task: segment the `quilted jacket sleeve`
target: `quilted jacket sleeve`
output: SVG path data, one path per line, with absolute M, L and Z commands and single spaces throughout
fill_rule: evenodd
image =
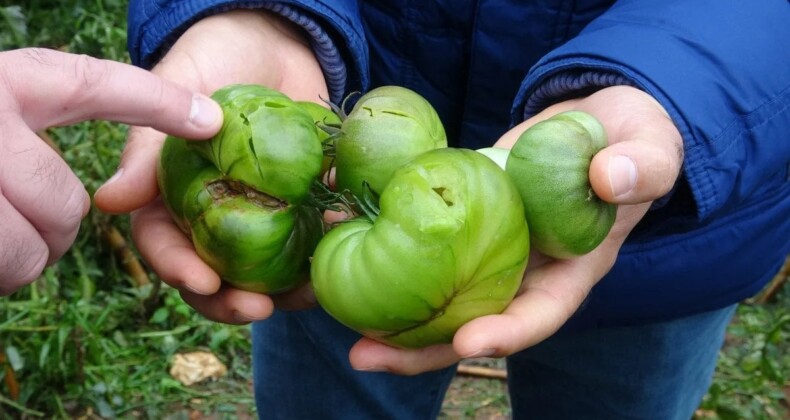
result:
M 132 0 L 129 5 L 128 24 L 128 46 L 133 63 L 144 68 L 151 68 L 187 28 L 196 21 L 207 16 L 239 8 L 264 9 L 277 13 L 302 27 L 310 37 L 313 50 L 323 70 L 332 100 L 338 103 L 346 92 L 366 89 L 368 85 L 368 53 L 356 0 L 290 0 L 274 1 L 252 0 Z
M 659 100 L 668 112 L 683 136 L 685 149 L 684 176 L 693 194 L 695 208 L 687 209 L 700 221 L 722 212 L 726 212 L 761 195 L 788 194 L 788 167 L 790 160 L 790 27 L 790 4 L 785 0 L 763 0 L 752 2 L 736 0 L 674 0 L 658 2 L 621 0 L 590 24 L 576 37 L 547 55 L 533 67 L 523 82 L 513 108 L 514 121 L 520 121 L 550 104 L 596 87 L 624 84 L 639 87 Z

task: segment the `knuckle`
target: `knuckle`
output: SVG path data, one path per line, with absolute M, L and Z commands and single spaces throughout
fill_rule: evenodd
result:
M 151 98 L 155 98 L 152 102 L 151 110 L 153 115 L 159 119 L 164 118 L 170 109 L 167 92 L 167 83 L 164 79 L 156 77 L 151 88 Z
M 90 203 L 89 195 L 81 183 L 77 183 L 66 195 L 63 207 L 63 216 L 62 220 L 63 225 L 67 231 L 73 231 L 77 229 L 89 209 Z
M 0 86 L 4 87 L 17 94 L 21 94 L 19 83 L 19 76 L 23 76 L 23 74 L 36 69 L 43 69 L 52 70 L 60 63 L 63 56 L 61 53 L 45 48 L 23 48 L 3 53 L 9 59 L 0 61 Z M 27 71 L 27 72 L 20 71 L 20 62 Z
M 69 102 L 76 105 L 82 104 L 89 101 L 102 91 L 110 75 L 110 73 L 107 62 L 82 54 L 84 55 L 78 55 L 70 62 L 65 65 L 72 68 L 64 70 L 70 71 L 73 76 L 74 84 L 71 92 L 69 96 Z
M 45 201 L 40 204 L 43 208 L 43 217 L 40 225 L 37 224 L 40 230 L 45 231 L 52 231 L 65 234 L 70 234 L 76 231 L 79 227 L 81 221 L 88 211 L 90 204 L 89 196 L 83 185 L 76 179 L 50 183 L 50 187 L 47 194 L 40 195 L 40 201 Z
M 21 287 L 31 283 L 42 273 L 46 264 L 48 256 L 46 249 L 41 249 L 35 245 L 35 241 L 27 240 L 23 238 L 19 238 L 12 243 L 8 243 L 0 244 L 3 248 L 0 251 L 0 295 L 6 296 L 12 293 Z

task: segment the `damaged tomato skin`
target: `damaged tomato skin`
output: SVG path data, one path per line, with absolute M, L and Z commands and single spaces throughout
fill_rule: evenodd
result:
M 297 103 L 278 91 L 255 85 L 232 85 L 215 92 L 212 96 L 222 107 L 224 120 L 220 132 L 208 141 L 189 142 L 189 146 L 214 164 L 220 172 L 232 179 L 239 181 L 265 194 L 293 203 L 300 202 L 307 197 L 313 181 L 320 172 L 323 153 L 317 127 L 312 117 Z
M 420 95 L 409 89 L 397 86 L 382 86 L 368 92 L 359 99 L 343 122 L 335 143 L 336 149 L 335 165 L 336 169 L 336 187 L 338 191 L 348 190 L 357 197 L 364 197 L 365 182 L 374 193 L 380 194 L 396 169 L 421 153 L 434 149 L 447 147 L 446 133 L 439 117 L 432 105 Z
M 235 85 L 220 90 L 212 96 L 222 105 L 225 119 L 223 127 L 217 136 L 206 142 L 193 142 L 171 136 L 165 141 L 160 155 L 157 177 L 162 199 L 179 227 L 190 237 L 198 255 L 227 282 L 237 288 L 262 293 L 276 293 L 290 289 L 307 280 L 309 271 L 309 257 L 324 232 L 320 211 L 302 204 L 320 168 L 322 156 L 316 128 L 311 118 L 284 95 L 259 86 Z
M 529 237 L 522 204 L 516 188 L 503 170 L 487 157 L 470 150 L 443 148 L 421 154 L 397 170 L 380 196 L 381 211 L 374 221 L 367 217 L 359 217 L 333 227 L 320 242 L 314 254 L 311 273 L 313 289 L 321 306 L 338 321 L 368 337 L 397 347 L 418 348 L 451 341 L 458 328 L 474 318 L 501 312 L 510 302 L 520 286 L 529 253 Z

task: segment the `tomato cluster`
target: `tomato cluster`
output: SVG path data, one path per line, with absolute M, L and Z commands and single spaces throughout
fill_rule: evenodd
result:
M 446 133 L 434 108 L 418 94 L 402 87 L 384 86 L 361 96 L 347 116 L 341 108 L 293 101 L 279 92 L 256 85 L 231 85 L 213 94 L 224 110 L 223 130 L 208 142 L 191 142 L 170 136 L 164 144 L 157 173 L 163 199 L 178 225 L 190 236 L 198 254 L 229 283 L 242 289 L 265 293 L 283 292 L 310 278 L 319 303 L 333 318 L 365 335 L 392 345 L 414 348 L 451 341 L 456 329 L 473 318 L 503 311 L 518 291 L 527 263 L 530 241 L 542 252 L 562 258 L 587 252 L 604 238 L 614 217 L 613 207 L 590 202 L 587 172 L 592 155 L 606 142 L 603 130 L 594 118 L 582 113 L 562 114 L 525 132 L 510 154 L 500 151 L 502 168 L 483 152 L 447 147 Z M 321 218 L 324 209 L 344 209 L 351 217 L 328 227 Z M 568 218 L 578 220 L 576 213 L 596 213 L 577 233 Z M 335 169 L 334 190 L 321 183 L 330 167 Z M 556 162 L 565 163 L 558 171 Z

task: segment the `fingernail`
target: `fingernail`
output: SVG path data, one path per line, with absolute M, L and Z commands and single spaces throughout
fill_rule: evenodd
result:
M 628 193 L 634 188 L 637 180 L 637 171 L 635 163 L 628 156 L 617 155 L 609 158 L 608 173 L 610 183 L 612 187 L 612 192 L 614 197 L 619 197 Z
M 355 368 L 355 370 L 365 372 L 369 372 L 373 373 L 378 372 L 388 372 L 388 368 L 381 366 L 367 366 L 369 367 Z
M 220 116 L 219 111 L 220 113 L 219 107 L 209 98 L 202 95 L 194 95 L 192 101 L 189 118 L 190 122 L 199 127 L 208 127 L 213 125 Z
M 119 179 L 120 179 L 124 171 L 122 167 L 121 167 L 117 169 L 117 170 L 100 188 L 100 189 L 115 182 Z
M 467 359 L 472 358 L 480 358 L 487 357 L 491 356 L 495 354 L 496 350 L 491 348 L 484 348 L 472 352 L 462 357 Z
M 256 321 L 261 319 L 260 317 L 256 317 L 243 313 L 239 311 L 234 311 L 233 315 L 234 319 L 235 319 L 240 322 L 251 322 Z
M 185 283 L 182 287 L 188 291 L 192 293 L 205 296 L 210 295 L 214 293 L 216 293 L 216 289 L 212 288 L 211 289 L 207 288 L 205 289 L 207 290 L 201 290 L 201 287 L 195 287 L 195 285 L 190 283 Z

